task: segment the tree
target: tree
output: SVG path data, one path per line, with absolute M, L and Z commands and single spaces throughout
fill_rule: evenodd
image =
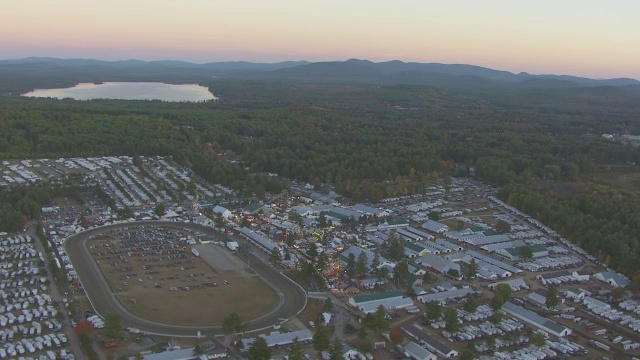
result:
M 399 325 L 390 330 L 390 334 L 389 335 L 392 342 L 395 345 L 401 344 L 404 341 L 405 337 L 404 333 Z
M 343 360 L 344 349 L 342 341 L 341 342 L 339 338 L 334 338 L 329 352 L 330 356 L 330 360 Z
M 166 211 L 165 205 L 162 203 L 158 203 L 155 207 L 155 214 L 159 217 L 163 217 L 161 216 L 165 215 Z
M 114 314 L 110 314 L 105 317 L 103 332 L 106 337 L 112 339 L 119 339 L 123 337 L 123 330 L 121 324 L 120 317 Z
M 327 298 L 324 303 L 324 310 L 327 312 L 331 312 L 333 308 L 333 306 L 331 298 L 327 297 Z
M 331 341 L 328 329 L 322 324 L 318 324 L 318 325 L 312 339 L 313 344 L 313 348 L 318 351 L 323 351 L 329 349 L 331 345 Z
M 316 264 L 319 270 L 322 271 L 324 270 L 326 266 L 329 262 L 329 256 L 324 252 L 323 252 L 319 254 L 318 257 Z
M 289 349 L 288 356 L 289 360 L 301 360 L 305 357 L 302 351 L 302 345 L 299 341 L 297 337 L 296 337 L 291 345 Z
M 460 273 L 457 269 L 451 268 L 447 271 L 447 273 L 448 275 L 455 279 L 458 279 L 460 277 Z
M 272 351 L 269 347 L 265 339 L 261 337 L 257 337 L 255 341 L 251 345 L 248 350 L 247 358 L 250 360 L 271 360 Z
M 365 317 L 365 325 L 375 333 L 380 333 L 385 331 L 389 329 L 389 322 L 387 319 L 387 314 L 385 310 L 384 306 L 380 305 L 374 314 L 367 314 L 371 316 Z
M 494 295 L 491 302 L 491 305 L 494 310 L 499 310 L 505 303 L 511 299 L 512 289 L 510 285 L 506 284 L 500 284 L 496 286 L 494 291 Z
M 613 289 L 611 294 L 616 301 L 623 299 L 626 294 L 626 290 L 624 288 L 620 287 L 617 287 Z
M 328 225 L 328 224 L 325 212 L 321 212 L 318 218 L 318 227 L 323 228 L 327 227 Z
M 215 226 L 217 228 L 221 229 L 225 227 L 225 223 L 222 213 L 216 213 Z
M 458 315 L 457 311 L 453 308 L 452 309 L 451 307 L 446 310 L 445 315 L 445 330 L 451 333 L 455 333 L 459 330 L 460 326 L 458 319 Z
M 440 213 L 436 211 L 432 211 L 428 213 L 428 217 L 429 219 L 434 221 L 438 221 L 440 217 Z
M 495 226 L 496 231 L 499 233 L 503 234 L 508 233 L 511 231 L 511 227 L 509 223 L 504 220 L 498 220 Z
M 399 287 L 400 285 L 401 284 L 406 284 L 408 280 L 409 276 L 409 272 L 408 265 L 406 261 L 398 262 L 394 269 L 394 272 L 393 276 L 394 280 Z
M 464 303 L 463 308 L 466 312 L 473 313 L 477 310 L 478 304 L 478 300 L 476 296 L 472 295 L 466 299 L 465 305 Z
M 371 264 L 371 270 L 375 271 L 378 267 L 380 264 L 380 256 L 378 252 L 377 251 L 374 253 L 374 257 Z
M 400 239 L 394 231 L 389 236 L 389 237 L 386 243 L 385 249 L 388 257 L 392 260 L 397 262 L 402 260 L 406 257 L 405 253 L 405 249 L 404 242 L 401 238 Z
M 222 325 L 224 330 L 235 333 L 240 333 L 244 331 L 246 327 L 246 324 L 242 316 L 235 312 L 233 312 L 223 318 Z
M 387 267 L 383 267 L 379 269 L 377 273 L 377 278 L 380 280 L 386 280 L 389 276 L 389 270 Z
M 316 243 L 311 243 L 310 247 L 309 248 L 306 252 L 306 254 L 310 259 L 313 262 L 315 262 L 317 257 L 319 256 L 318 250 L 316 245 L 314 244 Z
M 282 261 L 282 256 L 279 249 L 276 247 L 275 247 L 271 249 L 270 254 L 270 259 L 274 264 L 278 266 L 281 265 Z
M 439 320 L 442 314 L 442 310 L 439 302 L 435 301 L 433 301 L 428 303 L 425 314 L 426 314 L 427 319 L 434 321 Z
M 204 350 L 202 348 L 200 344 L 196 344 L 193 349 L 193 351 L 194 355 L 199 356 L 204 354 Z
M 523 260 L 529 260 L 533 258 L 533 249 L 531 246 L 527 245 L 526 245 L 520 248 L 520 258 Z
M 438 279 L 437 278 L 435 275 L 428 270 L 423 274 L 422 279 L 425 284 L 428 284 L 433 282 Z
M 552 285 L 550 285 L 547 290 L 545 304 L 549 309 L 554 308 L 560 303 L 560 300 L 558 296 L 558 290 L 556 286 Z
M 488 320 L 493 324 L 497 325 L 501 323 L 502 319 L 502 316 L 499 311 L 494 311 Z
M 531 337 L 531 343 L 539 347 L 541 347 L 545 345 L 545 340 L 544 336 L 538 333 L 534 333 Z
M 355 269 L 356 274 L 360 275 L 364 275 L 368 271 L 367 264 L 367 257 L 365 253 L 361 252 L 358 257 L 356 262 Z
M 373 351 L 373 347 L 371 342 L 364 338 L 362 338 L 357 342 L 356 347 L 359 352 L 363 354 L 368 354 L 372 352 Z
M 473 279 L 477 276 L 479 269 L 479 267 L 474 257 L 469 263 L 463 262 L 460 264 L 463 279 L 469 281 Z
M 356 261 L 355 254 L 350 252 L 347 258 L 347 265 L 346 263 L 347 270 L 347 274 L 351 277 L 355 276 L 356 270 Z

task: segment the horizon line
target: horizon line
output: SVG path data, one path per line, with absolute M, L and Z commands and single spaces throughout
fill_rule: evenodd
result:
M 498 71 L 507 72 L 514 75 L 523 74 L 537 76 L 565 76 L 572 77 L 595 80 L 609 80 L 626 79 L 640 82 L 640 80 L 629 76 L 609 77 L 589 77 L 578 75 L 555 73 L 533 73 L 525 71 L 517 72 L 469 63 L 454 63 L 432 62 L 406 61 L 398 59 L 380 61 L 376 61 L 352 57 L 342 60 L 330 60 L 314 61 L 301 59 L 299 60 L 265 61 L 266 62 L 245 60 L 227 60 L 200 62 L 187 60 L 173 59 L 149 60 L 144 60 L 136 58 L 126 58 L 114 60 L 86 57 L 71 57 L 67 58 L 52 56 L 30 56 L 19 58 L 0 58 L 0 62 L 21 61 L 32 59 L 51 59 L 67 61 L 74 60 L 79 60 L 98 61 L 110 63 L 132 61 L 136 61 L 145 63 L 162 62 L 181 62 L 196 65 L 203 65 L 221 63 L 238 63 L 261 64 L 276 64 L 290 62 L 305 62 L 311 64 L 317 63 L 340 62 L 345 62 L 353 60 L 366 61 L 376 64 L 394 62 L 401 62 L 407 64 L 427 64 L 450 65 L 462 65 Z

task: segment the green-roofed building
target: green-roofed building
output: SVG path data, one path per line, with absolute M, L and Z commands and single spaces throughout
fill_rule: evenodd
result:
M 326 214 L 327 217 L 331 217 L 336 219 L 341 220 L 349 219 L 349 216 L 344 215 L 333 211 L 328 211 Z
M 391 291 L 387 292 L 356 296 L 349 299 L 349 304 L 354 307 L 362 311 L 366 314 L 376 312 L 379 307 L 382 306 L 387 310 L 392 310 L 406 308 L 414 305 L 412 298 L 404 298 L 402 291 Z
M 496 251 L 496 254 L 500 255 L 508 259 L 513 261 L 521 259 L 522 250 L 528 247 L 531 248 L 532 257 L 535 258 L 547 256 L 549 255 L 548 249 L 544 246 L 539 244 L 533 245 L 527 245 L 521 246 L 502 249 Z
M 419 243 L 413 243 L 409 241 L 405 240 L 404 244 L 405 250 L 406 255 L 411 258 L 420 257 L 424 256 L 426 254 L 431 252 L 427 247 Z
M 390 220 L 385 223 L 378 225 L 378 230 L 389 229 L 405 227 L 408 227 L 410 224 L 408 220 L 404 219 L 399 219 L 401 220 Z
M 244 207 L 242 210 L 245 213 L 251 214 L 255 214 L 259 212 L 259 211 L 263 206 L 262 204 L 258 203 L 253 203 Z

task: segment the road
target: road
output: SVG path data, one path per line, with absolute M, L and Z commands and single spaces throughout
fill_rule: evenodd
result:
M 220 325 L 201 326 L 188 326 L 163 323 L 142 318 L 128 311 L 115 297 L 102 273 L 89 251 L 86 243 L 90 237 L 109 230 L 143 226 L 160 226 L 195 230 L 206 235 L 222 239 L 222 235 L 214 229 L 193 224 L 172 222 L 154 221 L 139 222 L 108 225 L 92 229 L 73 235 L 66 239 L 64 246 L 96 313 L 103 317 L 108 314 L 115 314 L 119 316 L 124 327 L 133 327 L 147 333 L 172 336 L 196 336 L 199 331 L 203 335 L 215 335 L 223 332 Z M 275 289 L 279 296 L 279 303 L 272 311 L 248 322 L 247 331 L 262 329 L 280 323 L 297 315 L 306 305 L 306 292 L 298 285 L 251 252 L 247 252 L 246 257 L 242 256 L 243 260 L 247 258 L 251 268 L 268 284 Z

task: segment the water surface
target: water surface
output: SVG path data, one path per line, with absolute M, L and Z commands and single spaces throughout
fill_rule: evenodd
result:
M 161 83 L 147 82 L 107 82 L 99 84 L 85 83 L 81 83 L 69 88 L 47 89 L 39 89 L 23 94 L 21 96 L 48 98 L 72 98 L 78 100 L 107 99 L 130 100 L 158 100 L 170 102 L 198 102 L 217 99 L 206 87 L 194 84 L 177 85 Z

